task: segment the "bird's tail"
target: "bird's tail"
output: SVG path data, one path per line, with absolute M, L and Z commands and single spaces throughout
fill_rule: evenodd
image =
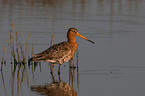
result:
M 33 55 L 35 56 L 31 58 L 27 61 L 31 62 L 34 61 L 34 62 L 39 61 L 45 61 L 45 57 L 44 59 L 41 55 Z
M 27 60 L 29 61 L 30 62 L 34 61 L 34 57 L 31 58 Z

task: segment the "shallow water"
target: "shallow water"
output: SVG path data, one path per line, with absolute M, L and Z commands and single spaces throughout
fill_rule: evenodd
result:
M 80 96 L 137 96 L 141 96 L 145 95 L 145 51 L 145 31 L 145 11 L 144 13 L 145 5 L 145 0 L 78 0 L 80 1 L 72 0 L 67 1 L 65 0 L 41 0 L 43 1 L 35 0 L 31 0 L 27 1 L 19 0 L 11 1 L 13 0 L 0 0 L 0 56 L 2 57 L 3 53 L 4 45 L 9 35 L 11 24 L 12 19 L 14 23 L 13 35 L 14 33 L 14 42 L 15 40 L 15 32 L 21 32 L 21 43 L 25 45 L 27 38 L 28 33 L 32 33 L 29 40 L 28 45 L 28 54 L 31 54 L 33 45 L 35 54 L 44 50 L 50 46 L 51 37 L 52 33 L 54 37 L 53 44 L 66 40 L 66 33 L 69 27 L 75 27 L 83 35 L 95 42 L 95 44 L 93 44 L 78 37 L 77 36 L 79 57 L 78 56 L 79 64 L 79 69 L 76 68 L 73 73 L 69 67 L 69 63 L 64 63 L 61 67 L 61 73 L 59 78 L 57 71 L 58 66 L 56 64 L 54 71 L 54 77 L 56 81 L 66 82 L 72 86 L 78 94 Z M 39 96 L 42 94 L 31 90 L 32 85 L 40 85 L 51 84 L 54 79 L 50 72 L 48 63 L 42 62 L 36 66 L 27 64 L 15 67 L 11 62 L 10 43 L 8 38 L 5 54 L 5 58 L 6 64 L 0 65 L 2 70 L 0 76 L 0 90 L 1 96 Z M 74 76 L 74 79 L 69 77 Z

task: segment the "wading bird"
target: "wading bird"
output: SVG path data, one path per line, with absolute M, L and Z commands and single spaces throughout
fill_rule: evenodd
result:
M 67 33 L 67 37 L 68 41 L 66 41 L 56 44 L 52 46 L 40 53 L 36 54 L 34 54 L 34 57 L 30 58 L 29 61 L 42 61 L 49 62 L 53 64 L 59 64 L 59 66 L 63 63 L 64 63 L 71 59 L 75 52 L 76 52 L 77 48 L 77 43 L 75 37 L 76 36 L 78 36 L 86 40 L 92 42 L 90 43 L 94 43 L 94 42 L 79 34 L 77 30 L 78 29 L 73 28 L 69 28 L 68 32 Z M 60 71 L 60 66 L 58 71 L 59 73 Z

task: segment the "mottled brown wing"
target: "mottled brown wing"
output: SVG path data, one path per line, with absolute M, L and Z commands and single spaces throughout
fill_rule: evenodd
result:
M 45 60 L 44 61 L 48 59 L 49 60 L 55 60 L 60 58 L 64 58 L 62 57 L 67 56 L 71 54 L 71 49 L 68 43 L 69 42 L 62 42 L 54 45 L 42 52 L 34 55 L 33 59 L 35 60 L 33 61 L 38 61 L 36 60 L 40 61 L 43 60 L 41 61 Z

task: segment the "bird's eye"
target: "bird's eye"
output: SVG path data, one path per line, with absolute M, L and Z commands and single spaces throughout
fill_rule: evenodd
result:
M 77 35 L 77 32 L 76 31 L 72 31 L 75 32 Z

